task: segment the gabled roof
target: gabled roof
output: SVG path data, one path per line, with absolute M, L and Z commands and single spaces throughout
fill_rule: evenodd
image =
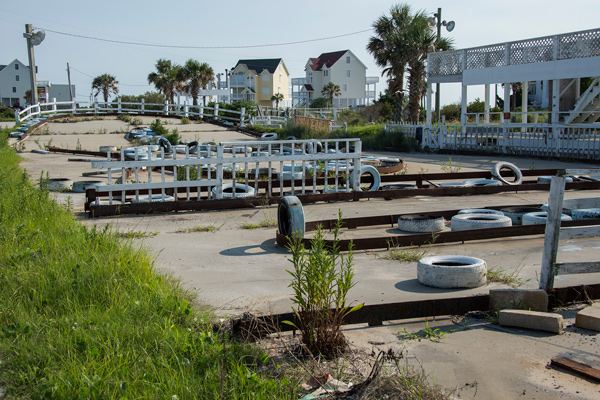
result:
M 311 65 L 310 66 L 312 70 L 317 71 L 321 71 L 324 65 L 325 67 L 330 68 L 342 57 L 350 50 L 345 50 L 341 51 L 327 53 L 323 53 L 317 58 L 310 58 Z
M 282 60 L 280 57 L 275 59 L 255 59 L 239 60 L 233 69 L 237 68 L 240 64 L 244 64 L 248 70 L 252 71 L 257 75 L 261 73 L 266 69 L 269 73 L 273 74 Z
M 0 65 L 0 71 L 1 71 L 8 65 Z
M 314 90 L 311 84 L 305 84 L 304 86 L 307 91 L 314 91 Z

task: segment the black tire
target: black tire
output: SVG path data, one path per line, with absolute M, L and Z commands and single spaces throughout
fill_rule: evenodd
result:
M 452 217 L 451 222 L 451 231 L 459 231 L 505 227 L 512 226 L 512 220 L 508 217 L 503 215 L 489 214 L 460 214 Z
M 398 219 L 398 229 L 402 231 L 421 233 L 430 232 L 439 232 L 443 230 L 445 226 L 445 221 L 443 217 L 430 215 L 401 215 Z
M 504 215 L 509 217 L 512 221 L 513 225 L 522 225 L 522 216 L 528 213 L 541 211 L 541 208 L 529 207 L 524 207 L 516 206 L 514 207 L 507 207 L 500 210 Z
M 294 236 L 300 238 L 304 238 L 305 226 L 305 217 L 301 201 L 295 196 L 283 196 L 278 203 L 278 226 L 280 234 L 290 237 Z
M 158 143 L 161 148 L 163 148 L 166 153 L 171 153 L 172 151 L 172 146 L 170 142 L 164 137 L 160 136 L 158 139 Z

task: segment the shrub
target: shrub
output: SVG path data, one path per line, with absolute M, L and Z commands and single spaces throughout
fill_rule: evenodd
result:
M 150 125 L 150 129 L 152 129 L 157 135 L 161 135 L 164 136 L 168 134 L 168 129 L 165 128 L 162 123 L 160 119 L 155 119 Z
M 190 124 L 191 122 L 190 118 L 186 117 L 182 117 L 181 119 L 181 123 L 184 124 Z
M 171 132 L 164 135 L 163 135 L 172 145 L 176 145 L 180 143 L 181 139 L 181 136 L 177 128 L 174 128 Z
M 324 108 L 331 107 L 331 103 L 325 98 L 321 97 L 313 100 L 312 101 L 309 106 L 309 108 Z
M 340 329 L 346 314 L 362 308 L 362 304 L 351 308 L 346 305 L 348 291 L 355 285 L 354 279 L 352 243 L 346 256 L 339 254 L 339 231 L 342 225 L 342 215 L 340 210 L 338 219 L 333 230 L 334 238 L 332 248 L 327 248 L 321 226 L 317 230 L 308 251 L 298 236 L 292 238 L 289 247 L 292 253 L 293 270 L 289 272 L 293 279 L 289 286 L 294 290 L 292 301 L 297 306 L 294 310 L 298 323 L 297 327 L 302 335 L 302 343 L 308 351 L 314 355 L 335 356 L 344 351 L 346 347 L 346 341 Z M 285 322 L 293 325 L 289 320 Z

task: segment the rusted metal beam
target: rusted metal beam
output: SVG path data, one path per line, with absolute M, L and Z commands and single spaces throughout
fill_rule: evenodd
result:
M 464 231 L 453 231 L 434 233 L 425 233 L 405 235 L 386 236 L 366 238 L 346 239 L 339 240 L 339 248 L 343 251 L 348 251 L 351 242 L 355 250 L 376 249 L 385 249 L 391 247 L 396 247 L 417 246 L 429 244 L 451 243 L 492 239 L 497 238 L 526 236 L 544 234 L 546 226 L 542 224 L 535 225 L 522 225 L 498 228 L 476 229 Z M 579 221 L 565 221 L 560 225 L 565 227 L 572 226 L 581 226 L 596 225 L 600 224 L 600 219 L 590 219 Z M 278 245 L 287 247 L 289 242 L 288 238 L 277 231 L 276 238 Z M 307 249 L 311 247 L 310 238 L 304 238 L 302 241 Z M 326 240 L 326 246 L 333 246 L 333 241 Z M 331 224 L 331 220 L 327 220 L 327 224 Z
M 385 321 L 397 321 L 414 318 L 428 318 L 449 315 L 462 315 L 472 311 L 489 311 L 489 294 L 439 299 L 432 299 L 372 305 L 365 305 L 359 310 L 347 315 L 343 323 L 345 325 L 366 323 L 370 326 L 380 325 Z M 550 293 L 550 307 L 564 306 L 570 303 L 600 299 L 600 284 L 595 284 L 553 289 Z M 250 325 L 259 322 L 262 326 L 266 326 L 275 331 L 289 331 L 295 328 L 282 321 L 290 321 L 298 326 L 297 316 L 294 312 L 265 316 L 258 316 L 254 320 L 236 319 L 231 321 L 234 334 L 238 334 L 245 330 L 250 330 Z

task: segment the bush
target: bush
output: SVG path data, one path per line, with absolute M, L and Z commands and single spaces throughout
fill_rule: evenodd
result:
M 179 144 L 181 140 L 181 136 L 179 133 L 177 128 L 174 128 L 171 132 L 164 135 L 165 138 L 173 145 L 177 145 Z
M 327 108 L 332 106 L 328 99 L 322 97 L 314 99 L 310 102 L 309 108 Z
M 13 109 L 5 106 L 0 105 L 0 121 L 14 121 L 15 119 L 15 114 Z
M 157 118 L 151 123 L 149 128 L 153 131 L 158 135 L 163 136 L 167 135 L 169 133 L 168 129 L 164 127 L 160 119 Z
M 406 152 L 417 149 L 419 145 L 414 137 L 396 132 L 385 132 L 383 125 L 371 125 L 367 126 L 348 127 L 346 132 L 340 129 L 334 131 L 328 136 L 335 138 L 358 138 L 362 141 L 362 150 L 388 150 Z
M 346 305 L 348 292 L 355 284 L 354 279 L 352 243 L 346 256 L 341 255 L 339 249 L 339 231 L 342 225 L 342 215 L 340 210 L 333 232 L 334 236 L 332 248 L 327 248 L 321 227 L 318 227 L 308 251 L 299 237 L 292 238 L 289 247 L 292 253 L 292 262 L 294 269 L 289 272 L 293 279 L 289 286 L 294 290 L 293 303 L 299 308 L 293 309 L 299 325 L 286 321 L 300 330 L 302 336 L 301 340 L 306 349 L 315 356 L 320 355 L 331 357 L 337 356 L 346 349 L 346 341 L 341 329 L 345 316 L 349 313 L 362 308 L 362 304 L 351 308 Z

